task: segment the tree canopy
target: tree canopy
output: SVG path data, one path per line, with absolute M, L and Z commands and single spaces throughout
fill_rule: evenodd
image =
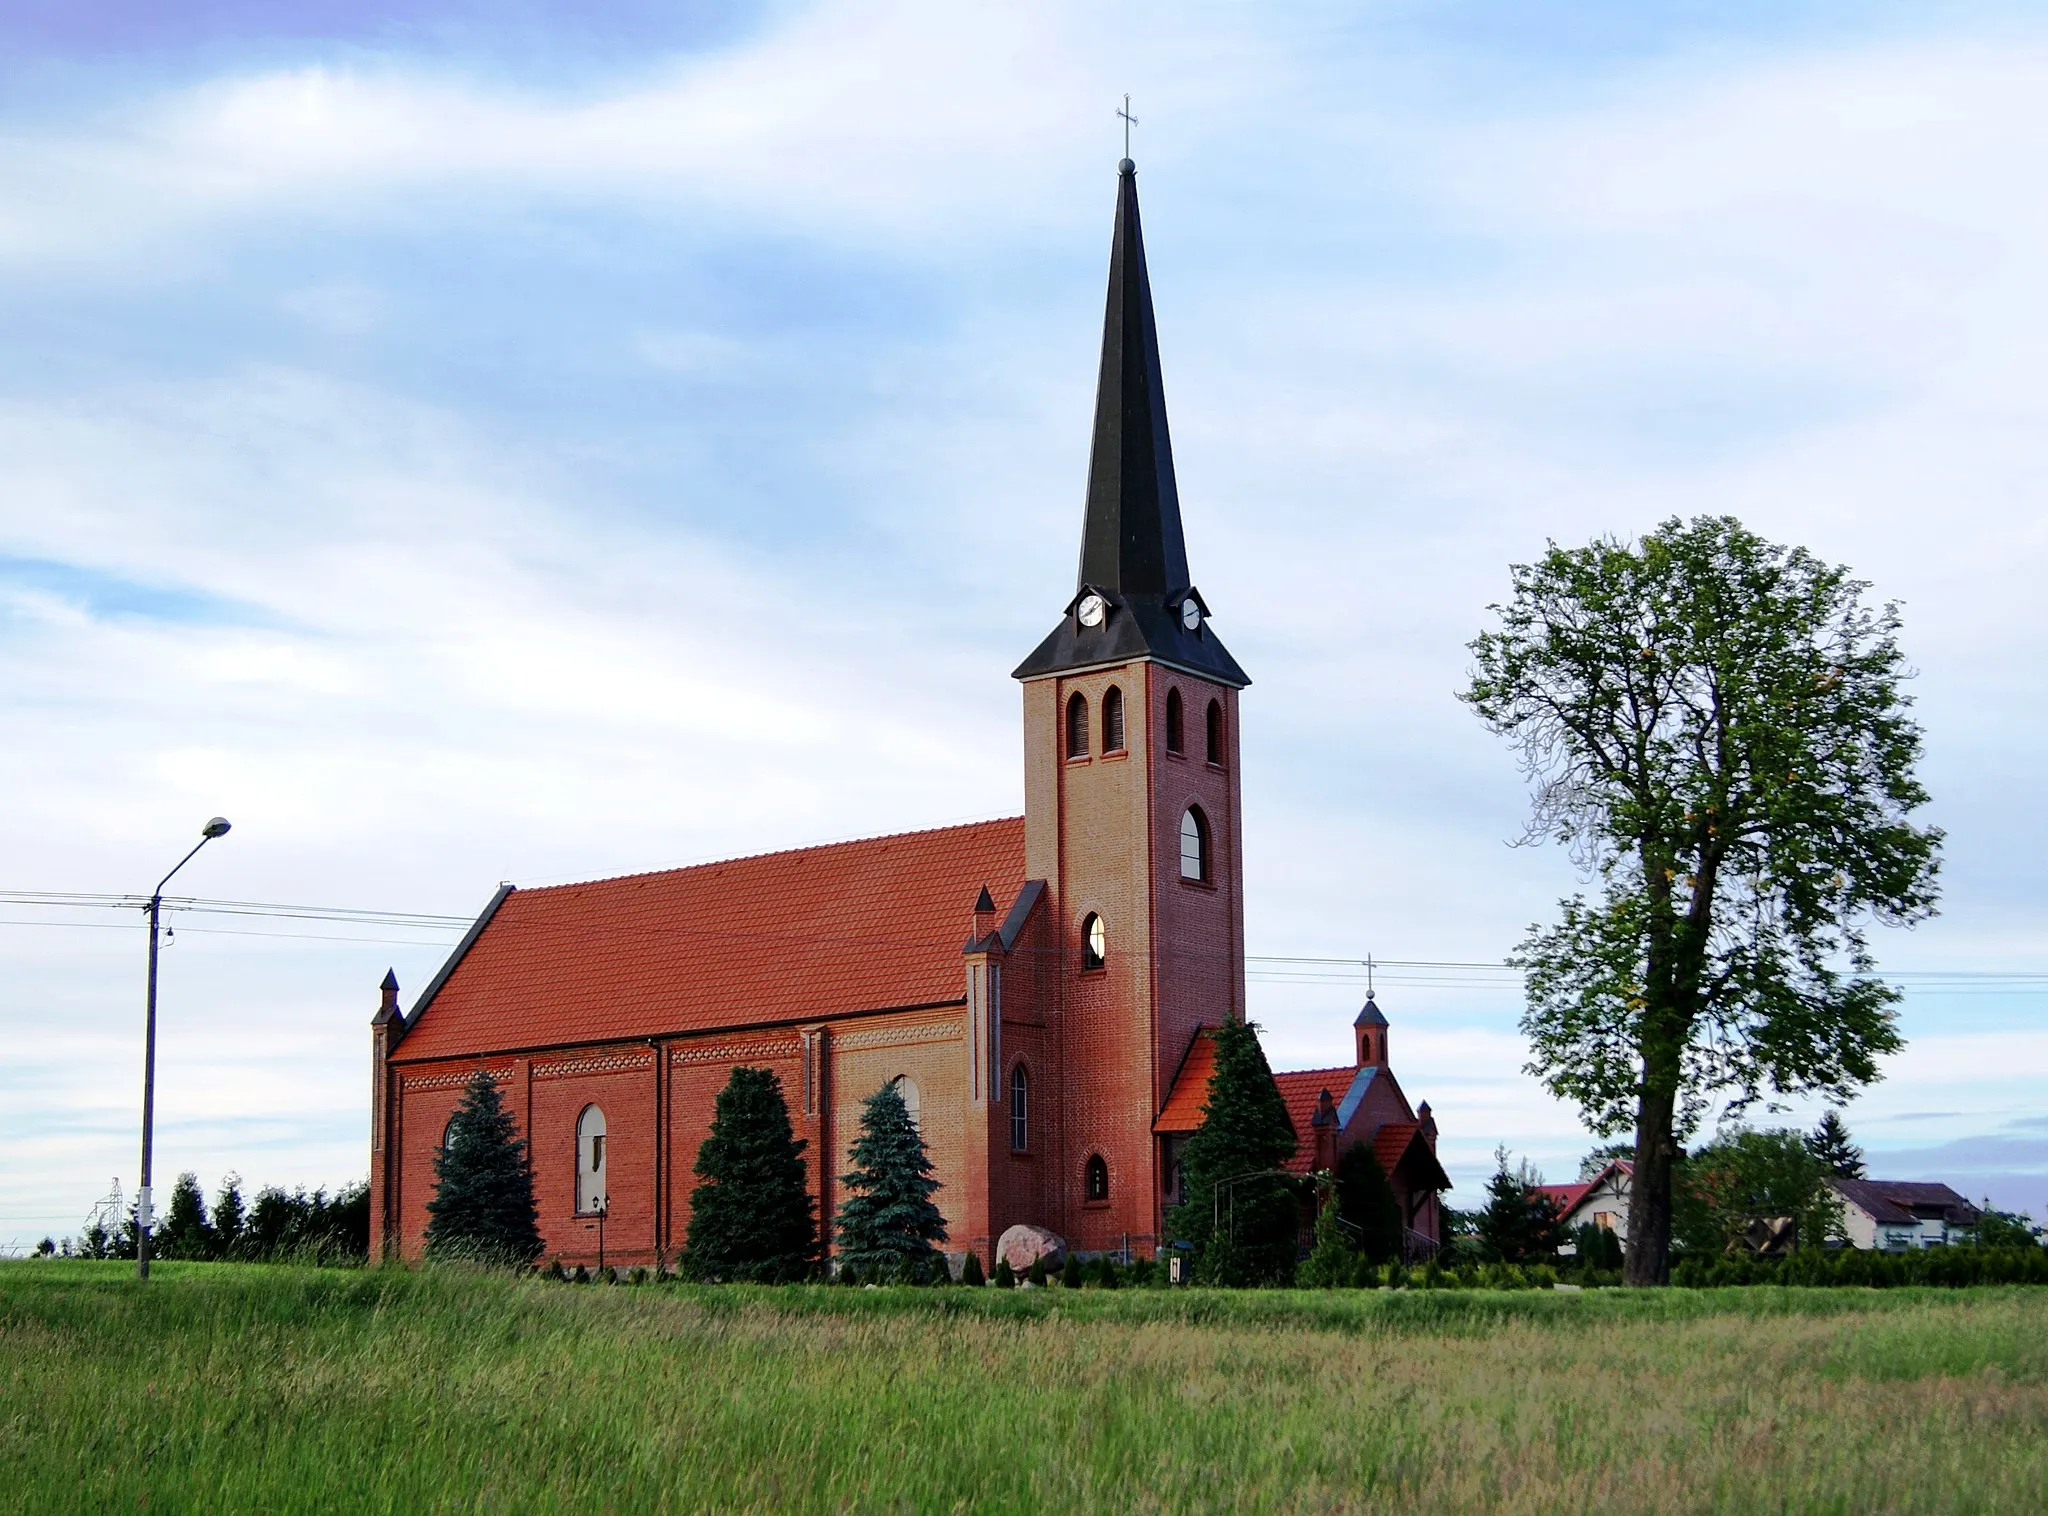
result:
M 738 1066 L 716 1098 L 710 1131 L 697 1153 L 694 1171 L 704 1182 L 693 1189 L 685 1255 L 686 1270 L 692 1277 L 777 1283 L 804 1279 L 814 1267 L 818 1246 L 813 1200 L 806 1186 L 805 1141 L 795 1138 L 780 1080 L 772 1070 Z
M 436 1190 L 428 1205 L 426 1252 L 430 1258 L 467 1260 L 506 1265 L 526 1265 L 541 1252 L 532 1168 L 526 1142 L 518 1135 L 512 1114 L 504 1105 L 496 1080 L 480 1069 L 471 1078 L 447 1130 L 447 1141 L 435 1160 Z M 250 1223 L 260 1227 L 264 1208 L 261 1196 Z
M 1512 568 L 1512 596 L 1472 647 L 1477 667 L 1462 698 L 1518 751 L 1535 803 L 1525 839 L 1559 841 L 1600 888 L 1562 901 L 1557 922 L 1532 928 L 1513 961 L 1525 970 L 1530 1070 L 1605 1136 L 1633 1128 L 1636 1145 L 1626 1277 L 1636 1285 L 1667 1280 L 1677 1145 L 1717 1099 L 1736 1110 L 1770 1093 L 1817 1093 L 1841 1099 L 1878 1077 L 1878 1059 L 1899 1047 L 1892 989 L 1874 976 L 1865 923 L 1904 924 L 1933 914 L 1940 833 L 1908 819 L 1928 798 L 1916 776 L 1922 737 L 1909 712 L 1896 606 L 1866 607 L 1863 583 L 1803 550 L 1769 544 L 1729 517 L 1666 522 L 1635 545 L 1605 539 Z
M 1681 1161 L 1675 1208 L 1675 1234 L 1687 1251 L 1716 1255 L 1727 1250 L 1752 1220 L 1792 1216 L 1797 1222 L 1800 1247 L 1820 1247 L 1830 1238 L 1844 1238 L 1844 1207 L 1830 1183 L 1832 1171 L 1813 1153 L 1804 1135 L 1790 1128 L 1759 1131 L 1740 1128 L 1722 1134 Z
M 931 1197 L 938 1189 L 926 1147 L 894 1080 L 864 1101 L 860 1133 L 852 1152 L 854 1170 L 840 1177 L 849 1194 L 838 1211 L 838 1252 L 842 1266 L 858 1269 L 864 1278 L 880 1268 L 892 1274 L 906 1263 L 927 1268 L 938 1255 L 934 1245 L 948 1238 L 944 1219 Z
M 1213 1032 L 1214 1064 L 1200 1127 L 1187 1141 L 1179 1157 L 1185 1179 L 1185 1200 L 1168 1215 L 1169 1234 L 1197 1249 L 1196 1277 L 1206 1283 L 1235 1285 L 1283 1282 L 1291 1276 L 1298 1251 L 1301 1209 L 1298 1187 L 1292 1176 L 1279 1172 L 1297 1147 L 1295 1134 L 1254 1027 L 1231 1019 Z

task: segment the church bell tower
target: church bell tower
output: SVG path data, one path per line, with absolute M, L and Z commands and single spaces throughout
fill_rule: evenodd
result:
M 1133 162 L 1121 162 L 1078 579 L 1059 623 L 1013 674 L 1024 686 L 1027 877 L 1045 880 L 1058 959 L 1052 1021 L 1057 1050 L 1062 1142 L 1044 1157 L 1060 1166 L 1061 1228 L 1080 1250 L 1159 1246 L 1170 1171 L 1152 1125 L 1199 1030 L 1245 1014 L 1237 695 L 1250 681 L 1217 637 L 1189 569 L 1174 471 Z

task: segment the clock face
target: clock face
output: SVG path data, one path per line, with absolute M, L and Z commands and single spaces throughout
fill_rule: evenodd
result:
M 1103 623 L 1106 613 L 1106 603 L 1101 595 L 1091 593 L 1081 600 L 1078 607 L 1078 619 L 1082 625 L 1090 628 L 1098 627 Z
M 1202 615 L 1199 604 L 1191 597 L 1181 602 L 1181 619 L 1185 628 L 1190 631 L 1198 630 L 1201 624 Z

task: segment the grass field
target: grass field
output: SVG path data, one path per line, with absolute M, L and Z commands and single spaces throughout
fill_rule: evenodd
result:
M 440 1271 L 341 1271 L 169 1263 L 139 1287 L 122 1264 L 0 1263 L 0 1501 L 27 1511 L 1349 1511 L 2039 1511 L 2048 1508 L 2048 1291 L 1681 1291 L 1648 1293 L 1121 1292 L 573 1287 Z

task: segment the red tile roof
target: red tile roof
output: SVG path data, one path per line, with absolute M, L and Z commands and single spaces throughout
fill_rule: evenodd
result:
M 1215 1054 L 1210 1028 L 1202 1028 L 1196 1035 L 1171 1088 L 1168 1098 L 1153 1126 L 1154 1134 L 1174 1134 L 1191 1133 L 1201 1128 L 1208 1087 L 1214 1072 Z
M 1299 1141 L 1294 1154 L 1284 1166 L 1299 1174 L 1307 1174 L 1314 1159 L 1314 1144 L 1310 1139 L 1313 1119 L 1323 1090 L 1328 1089 L 1334 1101 L 1340 1101 L 1356 1075 L 1356 1068 L 1276 1072 L 1273 1077 L 1285 1103 Z
M 856 841 L 571 885 L 509 892 L 394 1050 L 394 1061 L 407 1061 L 797 1020 L 846 1012 L 963 1001 L 962 946 L 971 932 L 976 891 L 987 884 L 1004 910 L 1023 886 L 1024 824 L 1020 817 Z

